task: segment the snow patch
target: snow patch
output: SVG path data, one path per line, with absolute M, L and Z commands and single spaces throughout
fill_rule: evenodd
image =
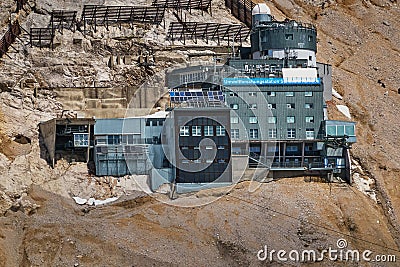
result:
M 332 88 L 332 95 L 337 98 L 337 99 L 342 100 L 343 98 L 336 90 Z
M 118 200 L 118 197 L 111 197 L 113 198 L 109 198 L 104 200 L 95 200 L 94 203 L 95 206 L 102 205 L 104 205 L 115 201 Z
M 88 204 L 86 205 L 93 206 L 104 205 L 115 201 L 118 200 L 118 197 L 114 197 L 103 200 L 97 200 L 93 198 L 89 198 L 88 200 L 83 198 L 77 197 L 73 197 L 73 198 L 76 203 L 76 204 L 81 205 Z
M 76 204 L 81 205 L 83 205 L 87 203 L 87 199 L 82 198 L 78 197 L 73 197 L 73 198 L 76 203 Z
M 351 119 L 351 115 L 348 107 L 344 105 L 336 105 L 337 109 L 343 114 L 350 119 Z

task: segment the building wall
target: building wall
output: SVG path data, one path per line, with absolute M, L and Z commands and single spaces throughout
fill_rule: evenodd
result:
M 227 92 L 226 97 L 226 103 L 230 106 L 237 104 L 239 108 L 232 111 L 239 116 L 246 130 L 261 129 L 264 134 L 263 137 L 259 131 L 259 138 L 253 138 L 249 136 L 250 140 L 269 140 L 268 133 L 269 129 L 276 129 L 277 133 L 276 140 L 303 140 L 307 139 L 306 133 L 306 129 L 314 128 L 314 138 L 316 138 L 323 120 L 323 85 L 285 85 L 283 86 L 259 86 L 260 92 L 255 92 L 255 89 L 250 87 L 228 87 L 233 90 L 234 94 Z M 287 129 L 296 129 L 296 138 L 291 138 L 288 137 Z M 258 124 L 250 123 L 250 117 L 258 117 Z M 294 116 L 294 123 L 288 123 L 287 116 Z M 269 117 L 276 117 L 276 124 L 269 122 Z M 306 117 L 313 117 L 313 122 L 306 122 Z M 312 108 L 305 108 L 306 104 L 312 104 Z M 233 123 L 230 128 L 235 129 L 238 127 Z M 247 139 L 243 132 L 240 139 Z M 288 104 L 294 104 L 294 108 L 288 108 Z M 305 96 L 306 93 L 312 93 L 312 96 Z M 293 96 L 287 96 L 288 93 L 293 93 Z M 252 104 L 257 104 L 255 110 Z M 267 105 L 272 104 L 272 108 Z M 249 135 L 249 131 L 245 134 Z
M 194 109 L 190 108 L 186 109 L 182 108 L 178 108 L 173 111 L 174 124 L 175 126 L 174 137 L 176 146 L 175 150 L 176 168 L 176 183 L 199 183 L 222 182 L 232 182 L 231 144 L 229 136 L 230 128 L 230 113 L 228 108 L 212 108 Z M 213 135 L 208 137 L 205 133 L 204 126 L 212 126 Z M 180 134 L 181 127 L 189 127 L 189 132 L 187 136 Z M 194 136 L 193 127 L 200 127 L 201 131 L 201 136 Z M 216 128 L 220 126 L 224 127 L 224 131 L 223 135 L 218 136 Z
M 111 119 L 97 120 L 95 128 L 95 155 L 96 175 L 103 176 L 103 175 L 122 176 L 132 174 L 140 175 L 149 173 L 152 168 L 162 168 L 164 156 L 160 142 L 161 132 L 163 128 L 163 118 L 128 118 L 126 119 Z

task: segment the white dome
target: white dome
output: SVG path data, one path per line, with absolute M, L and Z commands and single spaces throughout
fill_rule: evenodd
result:
M 271 13 L 270 9 L 265 3 L 261 3 L 259 4 L 258 4 L 254 7 L 252 11 L 252 15 L 262 14 L 266 14 L 270 15 Z

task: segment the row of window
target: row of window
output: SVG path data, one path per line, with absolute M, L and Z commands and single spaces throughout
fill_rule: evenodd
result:
M 180 136 L 225 136 L 225 127 L 221 126 L 180 126 Z
M 309 109 L 313 109 L 313 103 L 305 103 L 304 106 L 304 108 Z M 253 109 L 257 109 L 257 104 L 253 103 L 248 105 L 248 109 L 255 110 Z M 238 110 L 239 108 L 239 104 L 230 104 L 230 108 L 234 110 Z M 269 108 L 267 109 L 276 109 L 276 107 L 277 107 L 275 103 L 269 103 L 267 107 Z M 293 103 L 287 103 L 287 108 L 290 109 L 295 109 L 295 104 Z
M 146 126 L 163 126 L 164 122 L 165 121 L 161 119 L 159 120 L 146 120 Z
M 200 150 L 200 146 L 193 146 L 195 147 L 187 146 L 182 146 L 181 149 L 184 150 L 191 150 L 189 149 L 196 150 Z M 201 147 L 207 150 L 212 150 L 215 148 L 212 146 L 203 146 L 205 147 Z M 225 148 L 225 146 L 223 145 L 218 145 L 217 148 L 219 150 L 224 150 Z
M 306 91 L 305 93 L 304 91 L 304 96 L 307 97 L 311 97 L 313 96 L 313 92 L 311 91 Z M 289 97 L 293 97 L 294 96 L 294 92 L 288 91 L 286 93 L 285 91 L 285 96 Z M 267 94 L 267 96 L 270 96 L 274 97 L 276 96 L 276 92 L 272 91 L 268 91 Z M 248 92 L 249 97 L 250 96 L 257 97 L 257 92 Z M 234 92 L 231 92 L 228 94 L 232 97 L 238 97 L 238 94 Z
M 216 163 L 220 163 L 220 164 L 228 162 L 224 159 L 209 159 L 203 160 L 203 162 L 200 160 L 199 159 L 195 160 L 183 159 L 182 161 L 181 159 L 181 163 L 185 164 L 194 163 L 209 163 L 207 164 Z
M 292 40 L 294 39 L 294 35 L 292 34 L 285 34 L 285 40 Z M 312 35 L 308 35 L 308 42 L 312 42 L 313 41 L 313 37 Z
M 254 116 L 248 118 L 248 122 L 251 124 L 257 124 L 258 122 L 258 118 Z M 277 117 L 275 116 L 272 116 L 268 117 L 268 123 L 272 124 L 276 124 L 277 122 Z M 306 116 L 305 118 L 305 122 L 308 123 L 314 123 L 314 116 Z M 295 116 L 287 116 L 286 121 L 288 123 L 295 123 Z M 231 124 L 235 124 L 239 123 L 239 117 L 231 117 Z
M 259 130 L 257 129 L 249 129 L 249 138 L 251 139 L 255 139 L 259 138 Z M 290 139 L 292 139 L 296 138 L 296 129 L 294 128 L 288 128 L 286 137 Z M 306 139 L 314 139 L 315 137 L 315 133 L 314 128 L 307 128 L 306 131 Z M 240 137 L 240 133 L 239 129 L 231 129 L 231 138 L 234 139 L 239 139 Z M 273 139 L 277 138 L 277 129 L 268 129 L 268 138 Z

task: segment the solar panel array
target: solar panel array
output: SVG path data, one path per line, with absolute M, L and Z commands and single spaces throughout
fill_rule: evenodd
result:
M 222 91 L 170 91 L 169 93 L 171 102 L 173 103 L 194 102 L 225 102 L 225 98 Z
M 152 5 L 155 6 L 164 6 L 168 8 L 181 9 L 191 10 L 194 9 L 207 10 L 211 8 L 211 0 L 153 0 Z
M 213 23 L 191 22 L 171 22 L 168 32 L 167 39 L 172 41 L 177 40 L 183 40 L 184 44 L 187 39 L 197 41 L 198 39 L 202 39 L 206 41 L 212 40 L 234 42 L 238 42 L 242 43 L 247 39 L 250 33 L 250 29 L 240 24 L 225 24 Z
M 102 25 L 107 26 L 111 24 L 132 23 L 134 22 L 139 23 L 144 23 L 160 25 L 164 18 L 165 6 L 112 6 L 90 5 L 85 5 L 83 10 L 82 17 L 82 21 L 86 24 L 98 25 Z

